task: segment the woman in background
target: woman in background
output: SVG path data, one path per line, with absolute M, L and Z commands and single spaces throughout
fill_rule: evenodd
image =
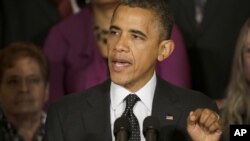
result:
M 234 58 L 232 66 L 231 79 L 228 86 L 227 92 L 227 96 L 222 107 L 221 112 L 226 132 L 225 137 L 228 141 L 229 133 L 229 125 L 234 124 L 250 124 L 250 69 L 250 18 L 248 18 L 248 19 L 243 26 L 239 35 L 237 44 L 235 50 Z
M 46 118 L 46 114 L 43 110 L 45 104 L 48 99 L 48 63 L 46 58 L 42 52 L 38 47 L 31 43 L 21 42 L 16 42 L 9 45 L 5 48 L 1 50 L 0 55 L 0 100 L 2 111 L 0 114 L 0 141 L 42 141 L 44 136 L 45 132 L 44 126 Z

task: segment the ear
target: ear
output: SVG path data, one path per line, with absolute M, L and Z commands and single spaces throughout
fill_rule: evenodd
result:
M 168 57 L 173 52 L 174 48 L 174 42 L 171 40 L 163 40 L 160 44 L 158 52 L 158 61 L 162 61 Z

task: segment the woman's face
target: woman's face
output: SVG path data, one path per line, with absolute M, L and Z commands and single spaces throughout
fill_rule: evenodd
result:
M 47 101 L 48 97 L 48 86 L 43 78 L 43 77 L 39 64 L 31 58 L 26 57 L 28 58 L 22 58 L 15 62 L 13 66 L 9 68 L 4 71 L 2 81 L 0 85 L 0 98 L 2 106 L 6 115 L 13 116 L 19 115 L 23 115 L 39 113 L 41 112 L 45 102 Z
M 245 43 L 244 47 L 245 46 L 243 55 L 244 71 L 247 78 L 250 83 L 250 30 L 249 28 L 245 39 Z

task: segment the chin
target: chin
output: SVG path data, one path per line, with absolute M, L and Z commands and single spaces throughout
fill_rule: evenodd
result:
M 129 78 L 128 75 L 125 75 L 117 74 L 115 75 L 111 75 L 111 78 L 112 82 L 113 82 L 119 85 L 124 86 L 129 82 Z
M 20 107 L 18 111 L 20 113 L 31 113 L 37 110 L 34 109 L 36 108 L 28 107 Z
M 36 106 L 32 104 L 33 105 L 24 105 L 20 106 L 17 108 L 15 109 L 17 109 L 16 112 L 16 113 L 23 114 L 28 114 L 37 113 L 37 112 L 42 110 Z

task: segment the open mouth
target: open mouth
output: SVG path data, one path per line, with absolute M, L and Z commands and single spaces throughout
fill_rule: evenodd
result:
M 124 59 L 114 59 L 113 58 L 112 63 L 113 70 L 119 72 L 124 70 L 131 66 L 133 64 L 129 61 Z

